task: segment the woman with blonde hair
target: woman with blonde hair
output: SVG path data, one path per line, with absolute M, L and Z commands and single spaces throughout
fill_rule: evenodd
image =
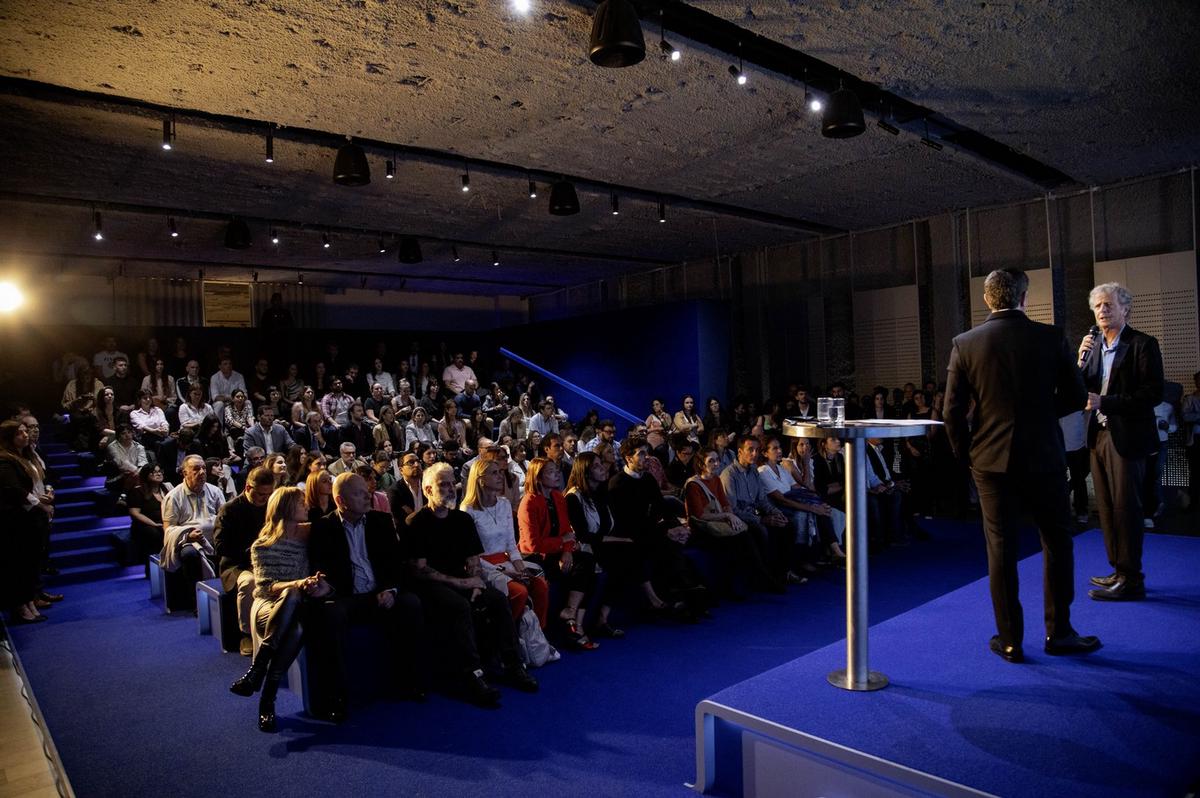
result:
M 567 592 L 567 601 L 559 615 L 567 642 L 577 650 L 592 650 L 599 647 L 582 630 L 585 611 L 583 600 L 595 587 L 595 561 L 591 554 L 581 551 L 569 518 L 566 499 L 558 487 L 562 483 L 558 465 L 548 458 L 538 457 L 531 462 L 526 476 L 524 493 L 518 512 L 521 552 L 526 558 L 541 565 L 550 580 L 562 579 Z
M 309 513 L 309 522 L 314 521 L 330 513 L 334 508 L 332 497 L 333 476 L 326 470 L 311 470 L 307 478 L 304 491 L 304 500 Z
M 504 496 L 505 480 L 505 469 L 497 459 L 480 457 L 471 466 L 464 490 L 464 497 L 459 508 L 472 517 L 483 548 L 481 559 L 484 579 L 494 588 L 507 595 L 514 621 L 519 620 L 527 605 L 532 606 L 542 628 L 546 625 L 549 595 L 547 582 L 527 567 L 516 542 L 514 531 L 514 514 L 511 502 Z
M 292 486 L 275 490 L 268 502 L 265 523 L 250 549 L 251 561 L 255 579 L 254 599 L 251 616 L 260 642 L 249 671 L 229 687 L 232 693 L 248 697 L 260 690 L 258 729 L 265 732 L 276 732 L 275 699 L 280 680 L 298 653 L 302 642 L 300 610 L 304 595 L 318 598 L 328 595 L 332 589 L 320 572 L 310 576 L 307 552 L 308 514 L 303 492 Z

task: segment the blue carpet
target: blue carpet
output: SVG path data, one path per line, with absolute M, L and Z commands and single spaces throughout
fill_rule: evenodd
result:
M 1086 657 L 1050 657 L 1041 652 L 1041 555 L 1020 563 L 1021 593 L 1026 615 L 1026 665 L 1007 664 L 987 649 L 992 608 L 985 578 L 871 628 L 871 667 L 888 675 L 892 685 L 878 693 L 849 693 L 826 685 L 826 673 L 845 664 L 844 643 L 832 645 L 710 696 L 711 700 L 833 742 L 1000 796 L 1181 796 L 1200 774 L 1200 553 L 1200 539 L 1154 535 L 1146 544 L 1145 566 L 1150 594 L 1145 602 L 1104 605 L 1077 594 L 1071 622 L 1083 634 L 1098 634 L 1104 649 Z M 1098 531 L 1076 538 L 1076 584 L 1108 570 Z
M 82 796 L 269 794 L 364 795 L 389 791 L 407 795 L 500 796 L 554 795 L 635 796 L 690 794 L 682 785 L 694 777 L 693 709 L 698 701 L 725 687 L 808 654 L 844 636 L 842 572 L 828 572 L 782 596 L 720 606 L 714 620 L 688 627 L 629 624 L 625 641 L 603 641 L 600 651 L 571 655 L 536 672 L 543 690 L 532 697 L 505 689 L 503 709 L 485 712 L 436 694 L 424 706 L 382 702 L 353 708 L 349 723 L 338 728 L 306 720 L 295 695 L 280 692 L 280 734 L 264 736 L 254 726 L 256 701 L 229 695 L 226 686 L 246 668 L 247 659 L 220 652 L 212 637 L 198 637 L 194 617 L 164 615 L 149 599 L 145 580 L 110 581 L 70 587 L 67 601 L 49 610 L 52 622 L 11 631 L 75 789 Z M 933 540 L 872 558 L 872 623 L 879 623 L 975 580 L 986 572 L 981 533 L 972 523 L 927 522 Z M 986 637 L 988 612 L 953 608 L 973 652 Z M 895 668 L 908 684 L 937 684 L 942 664 L 933 662 L 917 682 Z M 882 634 L 876 660 L 892 668 Z M 888 700 L 916 687 L 905 686 L 887 692 Z M 1090 665 L 1064 665 L 1064 677 Z M 1131 670 L 1128 679 L 1138 681 L 1155 677 Z

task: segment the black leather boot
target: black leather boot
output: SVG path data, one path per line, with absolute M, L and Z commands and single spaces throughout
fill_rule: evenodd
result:
M 260 696 L 258 726 L 260 731 L 268 733 L 275 733 L 277 729 L 275 710 L 275 700 L 279 684 L 283 674 L 274 670 L 269 670 L 266 675 Z
M 252 695 L 261 688 L 268 671 L 269 664 L 274 654 L 273 648 L 261 644 L 248 671 L 230 686 L 230 691 L 237 695 L 248 697 Z

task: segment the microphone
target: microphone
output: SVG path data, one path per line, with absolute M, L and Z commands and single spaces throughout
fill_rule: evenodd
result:
M 1080 368 L 1086 366 L 1089 359 L 1089 357 L 1095 348 L 1095 342 L 1094 340 L 1092 348 L 1086 351 L 1083 355 L 1080 361 Z M 1100 326 L 1093 324 L 1087 334 L 1094 339 L 1097 339 L 1101 333 Z

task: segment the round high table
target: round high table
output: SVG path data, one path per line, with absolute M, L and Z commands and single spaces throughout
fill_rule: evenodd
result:
M 790 437 L 819 438 L 836 437 L 843 440 L 847 480 L 845 500 L 846 522 L 846 598 L 847 668 L 832 671 L 827 677 L 830 684 L 850 691 L 871 691 L 885 688 L 889 681 L 884 674 L 868 669 L 868 561 L 866 475 L 867 459 L 865 447 L 867 438 L 902 438 L 923 435 L 930 426 L 941 426 L 942 422 L 927 420 L 852 420 L 837 424 L 818 422 L 812 419 L 786 419 L 783 425 L 783 433 Z

